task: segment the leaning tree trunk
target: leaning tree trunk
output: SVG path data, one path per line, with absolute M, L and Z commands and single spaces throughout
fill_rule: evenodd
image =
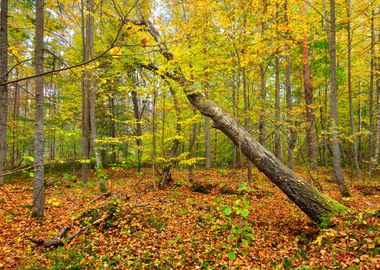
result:
M 171 78 L 179 83 L 182 87 L 190 103 L 204 115 L 210 117 L 214 123 L 214 127 L 220 130 L 231 139 L 233 143 L 241 148 L 241 150 L 252 163 L 276 185 L 306 214 L 315 222 L 321 222 L 329 215 L 346 210 L 346 208 L 339 203 L 323 194 L 301 177 L 297 175 L 252 137 L 249 132 L 245 129 L 233 118 L 214 102 L 206 98 L 196 87 L 192 82 L 186 79 L 178 68 L 176 74 L 166 74 Z M 167 60 L 172 61 L 174 57 L 167 50 L 164 44 L 160 41 L 158 32 L 154 28 L 152 24 L 148 22 L 142 22 L 147 26 L 150 33 L 160 46 L 161 52 Z M 141 65 L 156 72 L 158 67 Z
M 44 197 L 45 193 L 44 178 L 44 134 L 43 130 L 44 120 L 44 87 L 43 76 L 37 76 L 35 79 L 35 98 L 36 102 L 35 115 L 35 125 L 34 148 L 34 175 L 33 198 L 32 216 L 38 218 L 42 217 L 44 214 Z M 36 23 L 35 46 L 35 73 L 39 74 L 43 73 L 44 67 L 43 37 L 44 31 L 44 0 L 37 0 L 36 5 Z
M 252 163 L 286 194 L 292 201 L 314 221 L 319 222 L 323 220 L 324 216 L 344 209 L 344 207 L 337 202 L 325 196 L 314 187 L 292 171 L 254 139 L 247 130 L 242 127 L 236 120 L 231 117 L 213 101 L 207 99 L 192 88 L 192 83 L 188 81 L 182 75 L 177 78 L 183 87 L 191 104 L 197 108 L 201 113 L 211 118 L 214 123 L 214 127 L 220 130 L 231 139 L 234 144 L 240 147 L 242 151 Z
M 8 67 L 8 56 L 7 58 L 8 50 L 8 0 L 2 0 L 1 5 L 1 14 L 0 37 L 0 83 L 6 83 L 7 79 Z M 0 86 L 0 185 L 4 184 L 3 170 L 6 157 L 6 131 L 7 125 L 8 103 L 8 88 L 6 84 Z

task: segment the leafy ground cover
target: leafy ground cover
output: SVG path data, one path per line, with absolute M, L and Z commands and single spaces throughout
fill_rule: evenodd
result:
M 173 171 L 174 182 L 163 192 L 154 187 L 150 172 L 138 174 L 132 169 L 108 169 L 110 194 L 102 196 L 94 182 L 82 185 L 73 174 L 55 175 L 49 173 L 47 181 L 46 213 L 44 220 L 34 220 L 29 217 L 32 202 L 31 193 L 32 180 L 26 178 L 14 180 L 0 188 L 0 268 L 11 269 L 202 269 L 363 269 L 380 269 L 380 207 L 380 183 L 376 181 L 350 181 L 353 198 L 342 200 L 334 183 L 324 177 L 328 173 L 324 171 L 316 172 L 314 178 L 321 182 L 325 192 L 352 209 L 344 216 L 328 220 L 319 226 L 314 224 L 285 197 L 282 193 L 259 173 L 255 171 L 255 182 L 250 185 L 245 185 L 243 171 L 223 169 L 194 171 L 194 183 L 188 183 L 187 171 Z M 69 226 L 69 230 L 62 240 L 63 246 L 46 248 L 30 240 L 54 239 L 64 226 Z M 81 228 L 84 230 L 70 241 L 70 236 Z

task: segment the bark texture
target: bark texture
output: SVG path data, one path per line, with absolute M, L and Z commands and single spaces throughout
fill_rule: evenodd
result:
M 275 133 L 274 152 L 275 156 L 279 159 L 282 160 L 281 137 L 280 134 L 280 120 L 281 115 L 280 108 L 280 63 L 279 58 L 280 57 L 276 56 L 275 61 Z
M 82 74 L 81 82 L 82 92 L 82 153 L 83 157 L 85 160 L 82 164 L 82 182 L 85 183 L 88 181 L 88 173 L 90 153 L 90 133 L 89 110 L 89 101 L 88 80 L 88 76 L 86 70 Z M 86 50 L 87 46 L 86 37 L 86 29 L 84 9 L 85 9 L 84 0 L 81 0 L 81 16 L 82 30 L 81 28 L 82 34 L 82 62 L 86 62 L 87 56 Z
M 6 138 L 7 121 L 8 111 L 8 88 L 6 84 L 0 86 L 0 185 L 4 185 L 4 166 L 6 158 L 7 149 Z M 8 64 L 8 56 L 7 58 L 8 50 L 8 0 L 2 0 L 1 2 L 0 37 L 0 84 L 7 82 Z
M 348 20 L 347 25 L 347 81 L 349 100 L 349 108 L 350 122 L 350 126 L 351 136 L 353 136 L 353 141 L 351 145 L 351 151 L 352 157 L 354 161 L 356 170 L 356 175 L 357 179 L 361 179 L 361 172 L 359 163 L 358 148 L 358 144 L 357 137 L 355 134 L 355 130 L 354 115 L 352 85 L 351 52 L 351 42 L 352 44 L 351 35 L 351 5 L 350 0 L 347 0 L 347 16 Z
M 324 195 L 313 186 L 295 173 L 286 166 L 251 136 L 249 132 L 245 129 L 233 118 L 214 102 L 206 98 L 195 86 L 191 81 L 187 80 L 178 68 L 173 74 L 167 74 L 170 78 L 178 82 L 182 87 L 190 103 L 204 115 L 211 118 L 214 123 L 214 127 L 220 130 L 231 139 L 234 144 L 240 147 L 242 151 L 250 161 L 276 185 L 306 214 L 315 222 L 322 222 L 326 216 L 346 210 L 344 206 Z M 154 30 L 150 23 L 144 22 L 150 29 L 149 31 L 159 45 L 163 55 L 168 61 L 172 61 L 174 57 L 168 51 L 165 45 L 160 41 L 158 32 Z M 144 66 L 150 69 L 157 71 L 157 66 Z
M 237 121 L 228 115 L 215 103 L 207 99 L 193 90 L 191 83 L 181 76 L 178 79 L 183 87 L 190 102 L 203 114 L 211 118 L 214 123 L 214 127 L 220 130 L 231 139 L 234 144 L 240 147 L 242 151 L 252 163 L 286 194 L 293 202 L 313 220 L 318 222 L 322 221 L 325 216 L 344 209 L 342 205 L 326 197 L 310 184 L 298 176 L 271 153 L 267 150 L 250 135 L 248 131 L 241 126 Z
M 35 114 L 35 124 L 34 147 L 34 175 L 33 198 L 32 216 L 38 218 L 42 217 L 44 214 L 44 199 L 45 195 L 44 176 L 44 134 L 43 130 L 44 120 L 44 87 L 43 76 L 39 76 L 35 78 L 35 99 L 36 103 Z M 36 21 L 35 44 L 35 74 L 42 74 L 44 70 L 43 33 L 44 35 L 44 0 L 37 0 L 36 5 Z
M 339 144 L 338 129 L 338 106 L 337 102 L 338 94 L 338 89 L 336 77 L 336 34 L 335 11 L 335 0 L 330 0 L 330 28 L 328 32 L 329 40 L 330 63 L 331 69 L 331 85 L 330 104 L 331 126 L 332 145 L 333 163 L 334 174 L 340 190 L 342 196 L 351 196 L 345 182 L 342 172 L 341 161 L 341 153 Z
M 308 44 L 308 35 L 304 33 L 302 42 L 303 54 L 303 76 L 304 90 L 306 110 L 306 119 L 307 125 L 306 130 L 306 134 L 308 149 L 308 160 L 310 164 L 311 168 L 315 169 L 317 165 L 317 145 L 315 135 L 314 124 L 313 101 L 313 89 L 311 80 L 311 76 L 309 66 L 308 53 L 309 55 Z M 306 16 L 306 1 L 304 5 L 302 11 L 304 16 Z

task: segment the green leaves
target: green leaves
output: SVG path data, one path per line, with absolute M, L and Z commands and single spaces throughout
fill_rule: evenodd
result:
M 228 215 L 232 214 L 232 211 L 230 207 L 227 207 L 226 209 L 225 207 L 224 214 L 228 216 Z
M 233 261 L 234 260 L 236 259 L 236 254 L 235 253 L 231 251 L 231 252 L 228 253 L 228 256 L 229 260 Z

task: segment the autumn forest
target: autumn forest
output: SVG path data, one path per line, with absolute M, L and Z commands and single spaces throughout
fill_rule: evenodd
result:
M 0 269 L 380 269 L 380 2 L 376 0 L 115 0 L 1 0 L 0 43 Z

